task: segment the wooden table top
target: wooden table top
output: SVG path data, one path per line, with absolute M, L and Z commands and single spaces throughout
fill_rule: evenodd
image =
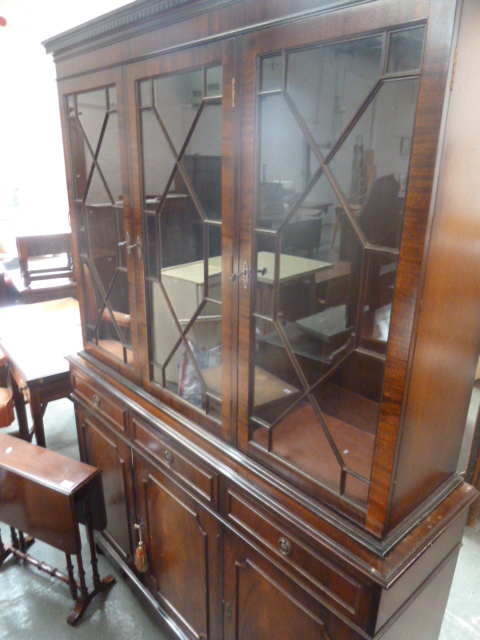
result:
M 0 434 L 0 469 L 13 470 L 19 475 L 45 486 L 48 486 L 61 493 L 68 495 L 74 493 L 86 483 L 93 476 L 98 475 L 98 469 L 51 451 L 45 448 L 35 446 L 21 439 L 4 434 Z
M 280 262 L 279 284 L 281 284 L 311 276 L 324 269 L 328 269 L 332 267 L 332 263 L 284 254 L 282 254 Z M 257 262 L 257 268 L 260 273 L 265 267 L 267 270 L 265 274 L 258 273 L 257 278 L 258 282 L 270 285 L 274 283 L 274 276 L 275 254 L 268 252 L 262 251 L 258 253 Z
M 0 346 L 9 359 L 22 373 L 26 384 L 52 376 L 68 372 L 69 366 L 65 357 L 83 349 L 81 324 L 78 301 L 72 298 L 61 299 L 26 305 L 16 305 L 0 309 Z

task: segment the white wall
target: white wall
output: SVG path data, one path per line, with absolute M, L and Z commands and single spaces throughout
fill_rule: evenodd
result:
M 41 42 L 46 39 L 102 14 L 126 4 L 125 0 L 84 0 L 77 2 L 60 0 L 0 0 L 0 15 L 7 20 L 7 25 L 0 28 L 0 122 L 2 127 L 0 147 L 0 244 L 8 253 L 15 253 L 15 234 L 45 232 L 68 227 L 68 205 L 55 71 L 52 56 L 46 54 Z

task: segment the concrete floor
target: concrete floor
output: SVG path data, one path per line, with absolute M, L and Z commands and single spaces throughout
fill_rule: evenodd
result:
M 92 601 L 81 623 L 74 629 L 65 622 L 73 603 L 66 585 L 31 566 L 23 566 L 10 557 L 0 569 L 0 640 L 119 640 L 172 640 L 176 637 L 164 626 L 160 629 L 151 609 L 135 596 L 129 583 L 104 557 L 99 556 L 99 571 L 102 578 L 109 574 L 115 576 L 117 583 L 108 594 L 101 594 Z M 443 624 L 439 640 L 465 640 L 480 639 L 480 521 L 475 527 L 466 529 Z M 45 415 L 46 435 L 48 448 L 73 458 L 78 458 L 78 448 L 74 421 L 73 406 L 68 400 L 61 400 L 50 404 Z M 65 558 L 63 554 L 37 540 L 31 550 L 31 554 L 61 571 L 65 571 Z M 480 391 L 474 400 L 466 432 L 466 451 L 480 396 Z M 0 525 L 4 543 L 9 541 L 9 529 L 4 525 Z M 88 548 L 85 544 L 84 561 L 87 569 L 88 561 Z M 422 640 L 412 632 L 411 640 Z

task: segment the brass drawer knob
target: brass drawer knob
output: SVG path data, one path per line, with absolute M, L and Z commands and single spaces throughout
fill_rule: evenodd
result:
M 164 459 L 167 464 L 172 464 L 174 459 L 173 455 L 170 450 L 165 450 L 164 455 Z
M 278 547 L 280 551 L 284 556 L 288 556 L 291 555 L 293 548 L 291 542 L 285 537 L 280 537 L 278 541 Z

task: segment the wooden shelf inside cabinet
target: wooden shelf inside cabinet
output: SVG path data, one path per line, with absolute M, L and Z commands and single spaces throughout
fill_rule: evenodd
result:
M 258 409 L 282 402 L 287 398 L 291 398 L 299 394 L 299 390 L 271 373 L 257 366 L 255 367 L 254 382 L 255 386 L 254 401 L 255 408 Z M 207 385 L 207 389 L 221 397 L 221 366 L 217 366 L 211 368 L 202 370 L 202 374 Z
M 271 435 L 268 428 L 257 428 L 253 435 L 253 443 L 262 449 L 268 455 L 285 459 L 301 470 L 307 476 L 337 491 L 340 484 L 341 466 L 333 454 L 325 432 L 317 426 L 314 413 L 310 404 L 303 402 L 277 425 L 270 427 Z M 324 414 L 325 423 L 342 458 L 345 466 L 366 479 L 370 477 L 375 441 L 375 435 L 328 414 Z M 365 506 L 368 493 L 368 483 L 352 479 L 348 482 L 347 491 L 349 498 Z

